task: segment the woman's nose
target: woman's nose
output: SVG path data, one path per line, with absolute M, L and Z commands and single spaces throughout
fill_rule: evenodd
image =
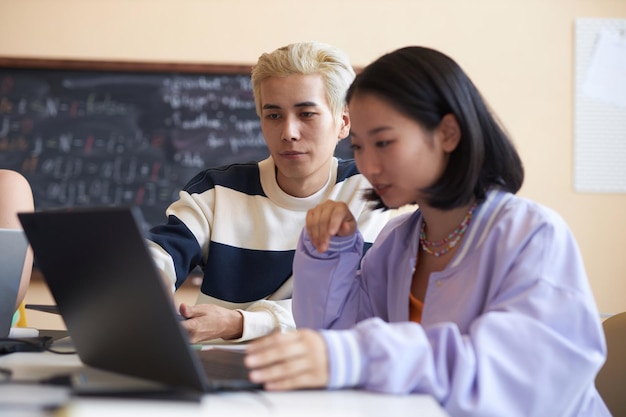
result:
M 378 160 L 373 153 L 363 148 L 359 152 L 355 152 L 354 158 L 358 169 L 362 174 L 369 178 L 373 177 L 380 173 L 380 165 Z

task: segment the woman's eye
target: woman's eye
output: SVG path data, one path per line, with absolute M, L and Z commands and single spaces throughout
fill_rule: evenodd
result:
M 360 149 L 360 145 L 355 144 L 351 144 L 349 148 L 353 151 L 356 151 Z
M 391 141 L 386 140 L 388 141 L 380 141 L 376 142 L 376 147 L 380 148 L 384 148 L 388 146 L 391 142 Z

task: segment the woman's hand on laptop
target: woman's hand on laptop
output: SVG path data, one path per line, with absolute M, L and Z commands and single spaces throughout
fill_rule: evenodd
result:
M 241 337 L 243 332 L 243 315 L 238 311 L 229 309 L 211 304 L 206 304 L 190 305 L 182 303 L 179 308 L 180 314 L 186 319 L 181 322 L 183 327 L 189 332 L 191 343 L 197 343 L 203 341 L 220 338 L 227 340 L 237 339 Z
M 276 332 L 251 342 L 247 345 L 245 363 L 251 370 L 250 375 L 251 382 L 262 383 L 267 390 L 287 390 L 305 388 L 322 388 L 327 386 L 329 379 L 327 351 L 323 337 L 319 333 L 309 329 L 303 329 L 291 332 L 283 333 Z

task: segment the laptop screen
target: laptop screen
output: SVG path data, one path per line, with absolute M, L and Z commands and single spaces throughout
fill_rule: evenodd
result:
M 0 337 L 7 337 L 9 333 L 13 316 L 15 311 L 15 306 L 23 269 L 28 243 L 23 231 L 14 229 L 0 229 Z
M 220 375 L 211 380 L 197 353 L 190 345 L 188 335 L 181 325 L 169 290 L 155 267 L 136 218 L 141 215 L 136 208 L 113 207 L 103 208 L 94 207 L 68 210 L 28 213 L 21 213 L 19 217 L 33 249 L 37 264 L 44 276 L 82 362 L 96 368 L 199 391 L 235 387 L 257 387 L 247 379 L 247 368 L 242 374 L 234 367 L 233 378 L 226 380 Z M 241 353 L 229 352 L 238 356 L 241 367 L 244 367 Z

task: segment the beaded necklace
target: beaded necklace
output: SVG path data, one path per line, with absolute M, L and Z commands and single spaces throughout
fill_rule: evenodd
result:
M 434 242 L 427 240 L 425 232 L 426 222 L 422 221 L 419 237 L 419 241 L 422 248 L 428 254 L 438 257 L 448 253 L 451 249 L 455 247 L 465 233 L 472 219 L 473 213 L 476 208 L 476 204 L 474 204 L 469 208 L 468 212 L 461 223 L 445 238 L 439 241 Z M 443 248 L 438 250 L 434 249 L 444 245 L 447 245 Z

